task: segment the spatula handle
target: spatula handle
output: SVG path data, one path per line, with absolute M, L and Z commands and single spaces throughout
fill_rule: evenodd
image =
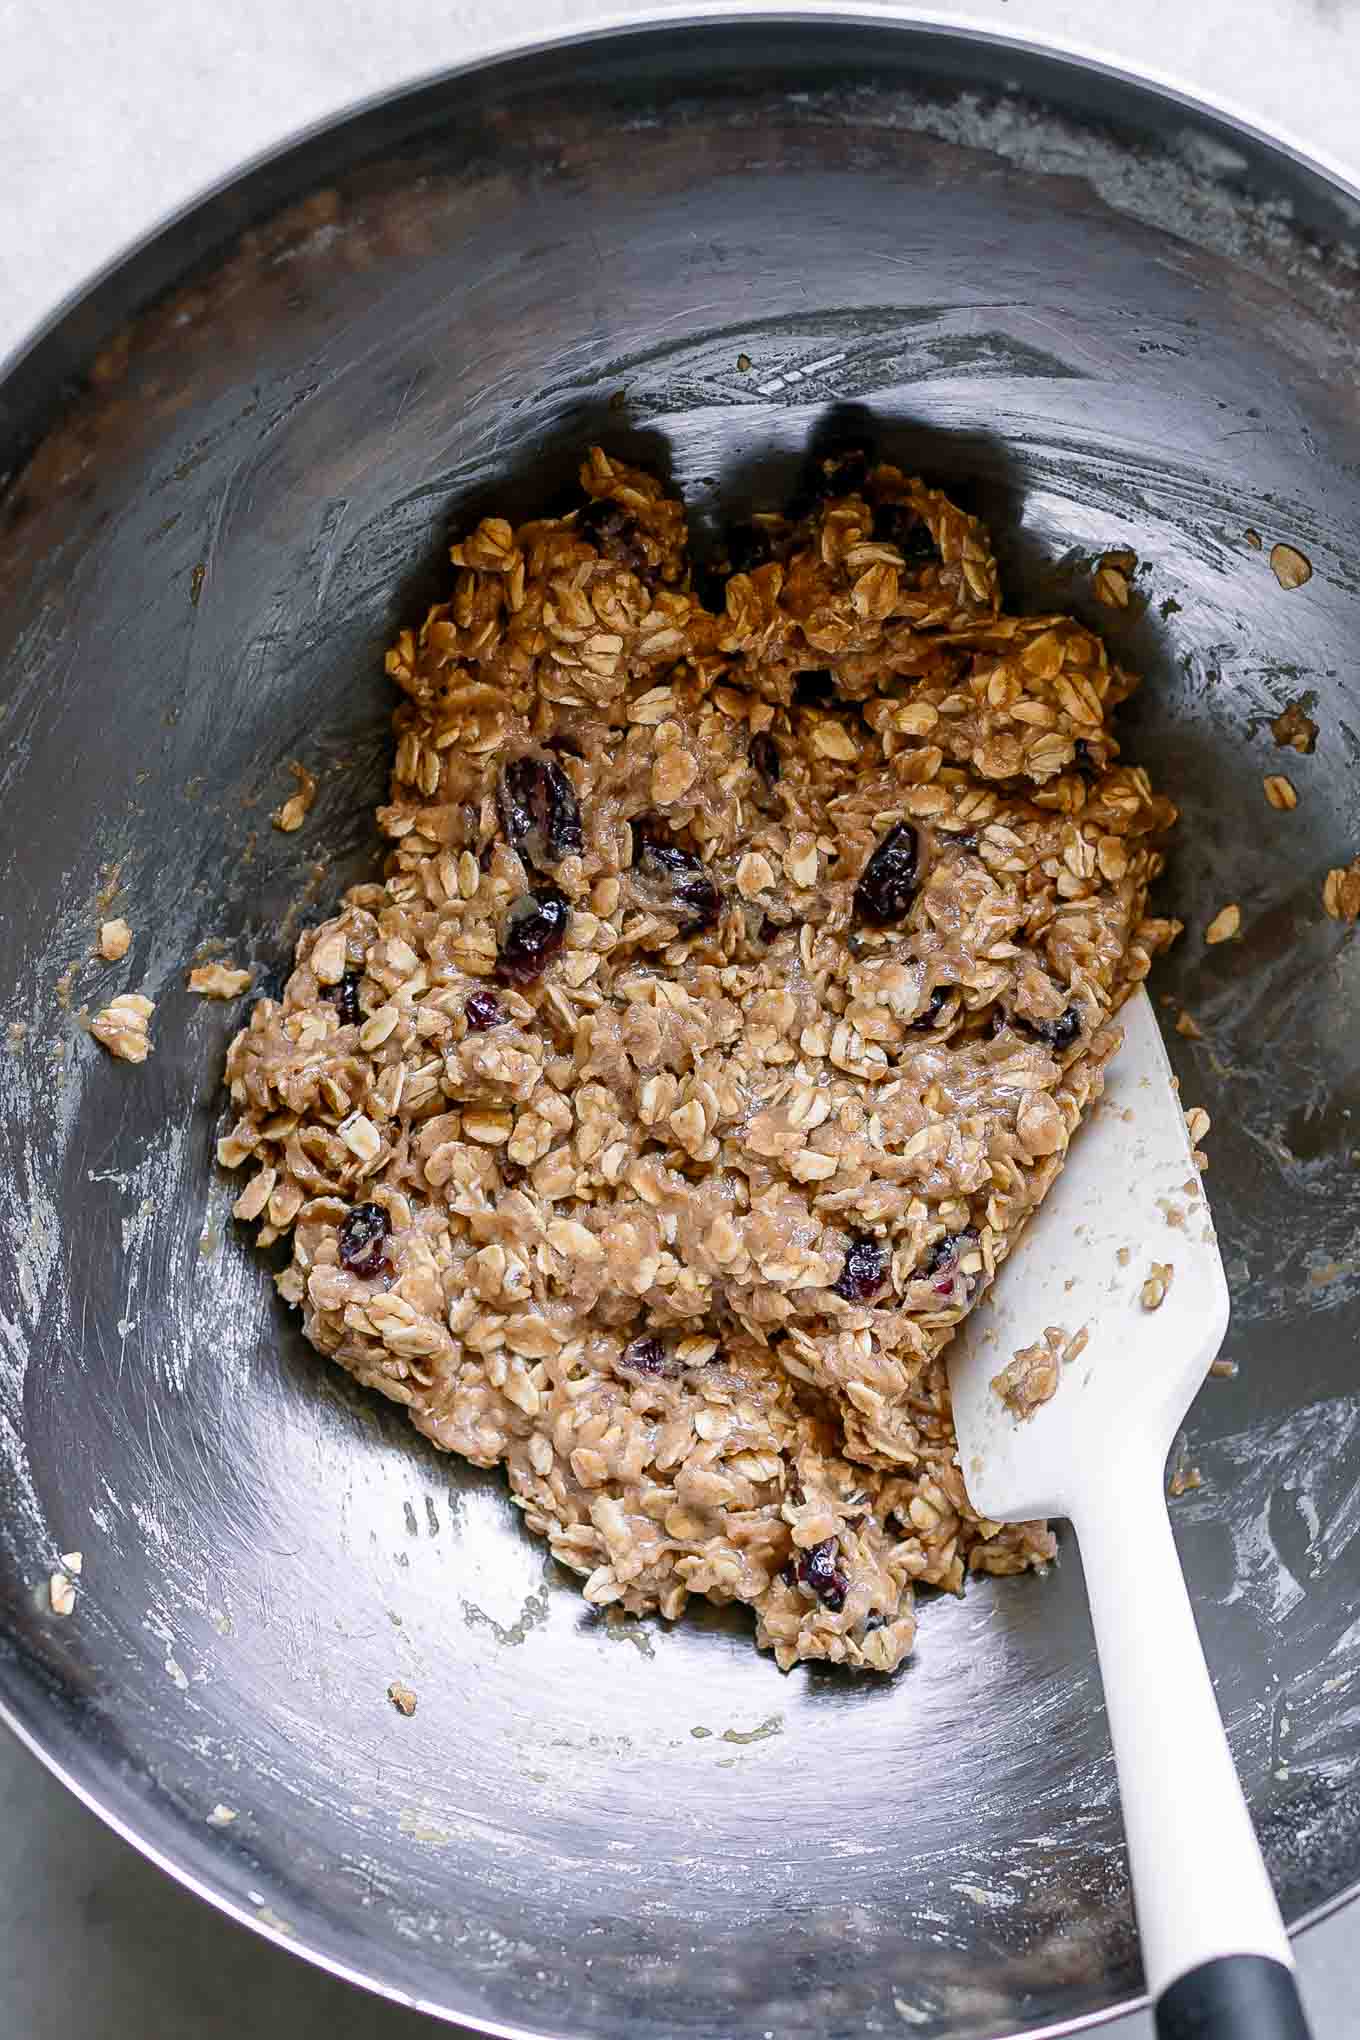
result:
M 1211 1961 L 1178 1978 L 1159 1998 L 1156 2005 L 1157 2040 L 1310 2040 L 1293 1971 L 1277 1961 L 1263 1956 L 1238 1954 Z
M 1084 1567 L 1119 1781 L 1145 1970 L 1165 2040 L 1308 2040 L 1295 1985 L 1291 1952 L 1219 1716 L 1167 1514 L 1160 1462 L 1148 1460 L 1103 1467 L 1087 1507 L 1073 1511 Z

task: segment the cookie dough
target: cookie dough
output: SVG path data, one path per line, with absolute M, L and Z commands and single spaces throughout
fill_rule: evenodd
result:
M 401 1405 L 437 1446 L 506 1471 L 516 1503 L 596 1606 L 679 1617 L 690 1594 L 745 1603 L 781 1667 L 811 1657 L 891 1672 L 913 1646 L 915 1582 L 959 1590 L 968 1570 L 1016 1573 L 1053 1555 L 1047 1526 L 978 1520 L 957 1467 L 943 1351 L 1051 1182 L 1119 1036 L 1112 1016 L 1176 928 L 1146 911 L 1172 809 L 1118 753 L 1109 716 L 1134 683 L 1074 619 L 1005 614 L 987 533 L 943 495 L 850 445 L 813 459 L 800 505 L 731 531 L 716 569 L 692 566 L 683 507 L 657 480 L 593 449 L 583 466 L 581 508 L 519 527 L 491 516 L 454 547 L 449 597 L 397 638 L 386 665 L 399 690 L 384 879 L 351 888 L 338 915 L 303 935 L 283 998 L 258 1000 L 227 1061 L 235 1118 L 219 1159 L 254 1171 L 235 1209 L 292 1250 L 279 1284 L 318 1350 Z

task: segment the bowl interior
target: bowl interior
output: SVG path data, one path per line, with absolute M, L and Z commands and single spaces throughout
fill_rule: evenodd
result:
M 446 583 L 449 532 L 494 503 L 521 514 L 559 497 L 590 440 L 659 465 L 686 494 L 701 547 L 722 518 L 783 499 L 813 425 L 868 417 L 886 453 L 954 490 L 993 525 L 1012 603 L 1075 609 L 1146 677 L 1122 734 L 1184 810 L 1163 902 L 1190 926 L 1155 986 L 1203 1035 L 1172 1038 L 1186 1098 L 1212 1112 L 1210 1191 L 1234 1289 L 1233 1379 L 1205 1387 L 1186 1446 L 1203 1479 L 1175 1515 L 1225 1716 L 1288 1914 L 1298 1918 L 1360 1879 L 1355 1701 L 1360 1691 L 1360 1399 L 1354 1376 L 1360 1223 L 1357 945 L 1321 908 L 1322 877 L 1357 851 L 1360 674 L 1355 655 L 1360 456 L 1354 275 L 1337 251 L 1345 206 L 1322 182 L 1217 122 L 1128 86 L 1120 99 L 1069 66 L 960 38 L 804 24 L 622 37 L 489 68 L 361 116 L 241 180 L 109 278 L 14 370 L 0 409 L 14 464 L 0 510 L 5 1019 L 0 1108 L 11 1253 L 0 1272 L 0 1694 L 13 1722 L 103 1810 L 205 1892 L 345 1972 L 468 2022 L 536 2032 L 756 2037 L 895 2029 L 958 2040 L 1095 2014 L 1139 1988 L 1114 1782 L 1074 1548 L 1047 1580 L 984 1581 L 925 1608 L 915 1662 L 892 1682 L 773 1668 L 737 1617 L 701 1612 L 674 1628 L 597 1616 L 522 1531 L 498 1479 L 445 1460 L 311 1354 L 228 1215 L 233 1186 L 214 1172 L 221 1058 L 236 1015 L 185 992 L 186 966 L 213 942 L 269 972 L 378 853 L 370 816 L 387 768 L 384 642 Z M 156 998 L 155 1053 L 141 1070 L 110 1063 L 81 1029 L 80 1013 L 131 987 Z M 1114 545 L 1139 557 L 1127 611 L 1092 601 L 1092 559 Z M 319 776 L 318 805 L 296 836 L 269 826 L 297 758 Z M 84 1551 L 76 1615 L 53 1620 L 41 1586 L 59 1551 Z M 136 931 L 125 965 L 90 962 L 95 926 L 113 899 Z M 1320 727 L 1313 755 L 1278 750 L 1269 725 L 1293 701 Z M 1276 540 L 1306 553 L 1313 579 L 1285 592 L 1268 564 Z M 1230 900 L 1243 908 L 1242 939 L 1207 948 L 1205 923 Z M 1290 775 L 1299 807 L 1271 810 L 1262 778 Z M 419 1694 L 408 1721 L 385 1698 L 395 1678 Z

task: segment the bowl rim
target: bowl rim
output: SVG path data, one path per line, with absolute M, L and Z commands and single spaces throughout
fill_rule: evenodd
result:
M 355 99 L 289 131 L 283 137 L 240 159 L 231 170 L 208 180 L 119 247 L 79 283 L 70 288 L 0 358 L 0 390 L 59 326 L 162 237 L 250 178 L 331 133 L 410 98 L 519 59 L 688 28 L 733 27 L 754 22 L 822 23 L 829 27 L 907 32 L 984 50 L 1048 60 L 1184 108 L 1187 113 L 1215 120 L 1267 155 L 1282 157 L 1294 168 L 1323 182 L 1355 212 L 1355 230 L 1360 238 L 1360 160 L 1354 172 L 1329 152 L 1314 150 L 1286 127 L 1262 121 L 1231 98 L 1206 91 L 1154 64 L 1135 69 L 1083 38 L 1064 35 L 1033 36 L 995 29 L 932 9 L 892 4 L 872 11 L 836 0 L 680 0 L 678 5 L 652 7 L 642 16 L 606 8 L 595 21 L 554 30 L 510 34 L 465 59 L 412 74 L 401 83 Z
M 731 29 L 785 23 L 919 38 L 996 55 L 999 67 L 1008 55 L 1067 70 L 1221 126 L 1266 161 L 1284 164 L 1321 187 L 1351 215 L 1360 250 L 1360 174 L 1276 124 L 1264 122 L 1230 98 L 1210 93 L 1155 65 L 1132 67 L 1081 37 L 1013 32 L 923 7 L 842 4 L 842 0 L 683 0 L 638 14 L 606 9 L 590 22 L 499 37 L 467 58 L 410 74 L 403 82 L 346 102 L 245 157 L 156 218 L 63 295 L 0 359 L 0 408 L 10 384 L 56 334 L 178 229 L 218 211 L 226 196 L 319 143 L 423 96 L 528 59 L 611 43 L 638 43 L 683 29 Z M 549 2040 L 548 2028 L 488 2018 L 417 1994 L 309 1943 L 305 1931 L 273 1924 L 269 1918 L 151 1839 L 45 1741 L 6 1689 L 12 1659 L 0 1647 L 0 1724 L 93 1815 L 148 1862 L 228 1919 L 324 1972 L 400 2007 L 501 2040 Z M 1069 2040 L 1150 2006 L 1143 1991 L 1117 2003 L 1004 2035 L 996 2040 Z M 1291 1939 L 1360 1899 L 1360 1879 L 1300 1914 L 1288 1927 Z M 173 283 L 147 289 L 128 317 L 136 317 Z M 24 453 L 45 436 L 53 421 L 45 417 L 37 433 L 23 439 Z M 0 465 L 0 499 L 19 470 Z M 215 234 L 205 252 L 214 252 L 234 237 Z M 176 277 L 193 264 L 193 257 L 175 264 Z M 84 360 L 96 351 L 81 341 Z

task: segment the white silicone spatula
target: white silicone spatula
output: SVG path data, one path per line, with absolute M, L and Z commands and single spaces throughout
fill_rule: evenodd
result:
M 1065 1168 L 988 1294 L 962 1326 L 950 1350 L 950 1377 L 963 1477 L 975 1509 L 994 1520 L 1068 1517 L 1079 1540 L 1117 1767 L 1146 1976 L 1163 2040 L 1308 2040 L 1288 1943 L 1223 1731 L 1169 1524 L 1163 1478 L 1173 1438 L 1223 1339 L 1230 1311 L 1224 1272 L 1178 1095 L 1151 1004 L 1141 991 L 1120 1014 L 1126 1040 L 1108 1067 L 1105 1095 L 1073 1141 Z M 990 1384 L 1017 1352 L 1041 1341 L 1050 1327 L 1085 1345 L 1063 1368 L 1053 1397 L 1020 1421 Z M 1171 1269 L 1161 1304 L 1148 1308 L 1143 1289 L 1154 1269 Z

